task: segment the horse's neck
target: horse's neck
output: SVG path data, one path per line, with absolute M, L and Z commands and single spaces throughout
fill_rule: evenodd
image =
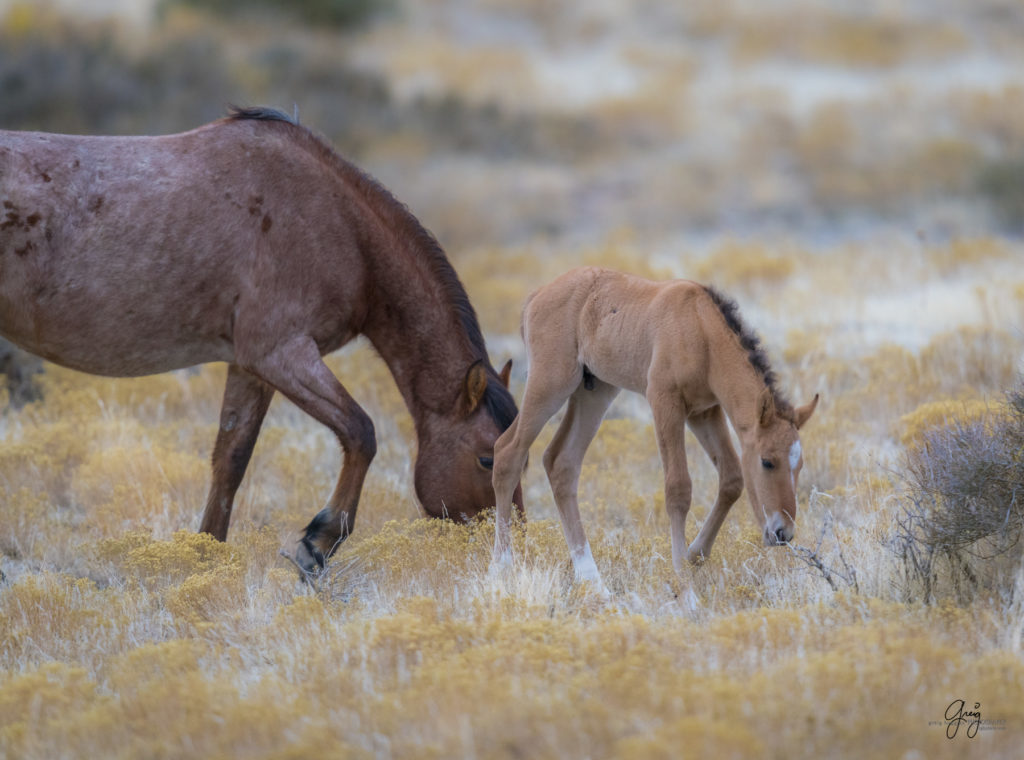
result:
M 389 368 L 418 429 L 429 414 L 449 414 L 469 366 L 478 358 L 455 309 L 441 284 L 431 281 L 429 263 L 412 258 L 420 255 L 414 244 L 399 247 L 381 246 L 374 252 L 374 299 L 363 331 Z

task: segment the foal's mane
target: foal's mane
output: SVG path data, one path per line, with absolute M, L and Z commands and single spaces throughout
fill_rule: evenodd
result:
M 758 334 L 749 327 L 741 317 L 738 304 L 732 299 L 711 286 L 703 286 L 706 293 L 717 307 L 729 329 L 737 336 L 743 349 L 747 352 L 747 358 L 752 367 L 762 378 L 766 386 L 771 392 L 777 414 L 787 420 L 793 421 L 794 415 L 793 407 L 777 387 L 777 377 L 771 366 Z
M 490 376 L 482 402 L 493 419 L 503 431 L 510 425 L 517 413 L 513 398 L 491 367 L 479 322 L 465 290 L 438 241 L 419 221 L 404 204 L 399 201 L 378 181 L 343 158 L 323 139 L 280 110 L 264 107 L 245 108 L 231 107 L 227 119 L 234 121 L 259 121 L 282 122 L 293 125 L 324 161 L 333 167 L 370 202 L 374 209 L 387 219 L 390 227 L 404 235 L 413 242 L 413 248 L 421 255 L 462 327 L 473 355 L 482 361 Z

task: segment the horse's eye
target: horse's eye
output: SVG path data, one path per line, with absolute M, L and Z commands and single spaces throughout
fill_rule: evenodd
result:
M 493 457 L 480 457 L 478 460 L 482 467 L 488 470 L 493 470 Z
M 762 458 L 761 462 L 764 469 L 769 470 L 774 469 L 774 464 L 770 461 Z

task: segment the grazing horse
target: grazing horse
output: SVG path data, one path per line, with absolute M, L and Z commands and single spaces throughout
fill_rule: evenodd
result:
M 655 282 L 602 268 L 584 267 L 568 272 L 529 296 L 523 311 L 522 332 L 529 358 L 529 374 L 519 416 L 495 443 L 493 482 L 497 508 L 494 563 L 498 568 L 510 559 L 509 517 L 515 488 L 531 445 L 544 425 L 568 401 L 567 411 L 543 458 L 578 581 L 590 581 L 603 588 L 579 515 L 577 492 L 583 457 L 614 397 L 623 388 L 645 395 L 650 405 L 665 476 L 665 502 L 670 521 L 673 564 L 680 572 L 684 558 L 696 563 L 707 557 L 725 516 L 746 485 L 754 514 L 768 545 L 784 544 L 793 538 L 796 513 L 796 482 L 803 462 L 798 432 L 816 408 L 818 397 L 805 406 L 794 409 L 780 394 L 756 335 L 743 325 L 735 303 L 710 288 L 685 280 Z M 719 478 L 718 498 L 692 545 L 687 549 L 685 525 L 692 495 L 684 445 L 684 425 L 688 425 L 716 466 Z M 726 416 L 739 435 L 743 458 L 738 458 L 730 439 Z
M 515 404 L 507 389 L 509 365 L 499 374 L 491 366 L 476 316 L 458 277 L 433 236 L 379 184 L 336 154 L 325 142 L 278 111 L 236 108 L 228 117 L 183 134 L 155 137 L 88 137 L 0 131 L 0 335 L 46 359 L 84 372 L 113 376 L 141 376 L 213 361 L 228 362 L 227 380 L 212 461 L 212 483 L 199 530 L 226 540 L 233 501 L 273 394 L 278 391 L 336 434 L 345 455 L 337 484 L 324 509 L 311 520 L 293 554 L 304 570 L 315 571 L 352 529 L 364 478 L 377 449 L 373 423 L 321 359 L 362 333 L 387 364 L 414 420 L 419 445 L 414 477 L 417 496 L 428 515 L 466 518 L 494 504 L 490 470 L 494 441 L 515 417 Z

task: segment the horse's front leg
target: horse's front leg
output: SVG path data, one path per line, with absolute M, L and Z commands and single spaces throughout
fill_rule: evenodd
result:
M 220 417 L 220 423 L 212 458 L 212 481 L 199 532 L 209 533 L 220 541 L 226 541 L 234 497 L 246 470 L 262 423 L 274 392 L 272 388 L 236 365 L 229 365 Z
M 337 484 L 326 506 L 312 519 L 295 549 L 294 560 L 306 572 L 316 572 L 324 568 L 326 559 L 352 531 L 361 492 L 367 471 L 376 452 L 376 439 L 372 420 L 352 398 L 322 360 L 315 342 L 309 338 L 297 338 L 278 347 L 274 351 L 252 363 L 252 371 L 291 400 L 300 408 L 333 431 L 343 450 L 343 463 Z

